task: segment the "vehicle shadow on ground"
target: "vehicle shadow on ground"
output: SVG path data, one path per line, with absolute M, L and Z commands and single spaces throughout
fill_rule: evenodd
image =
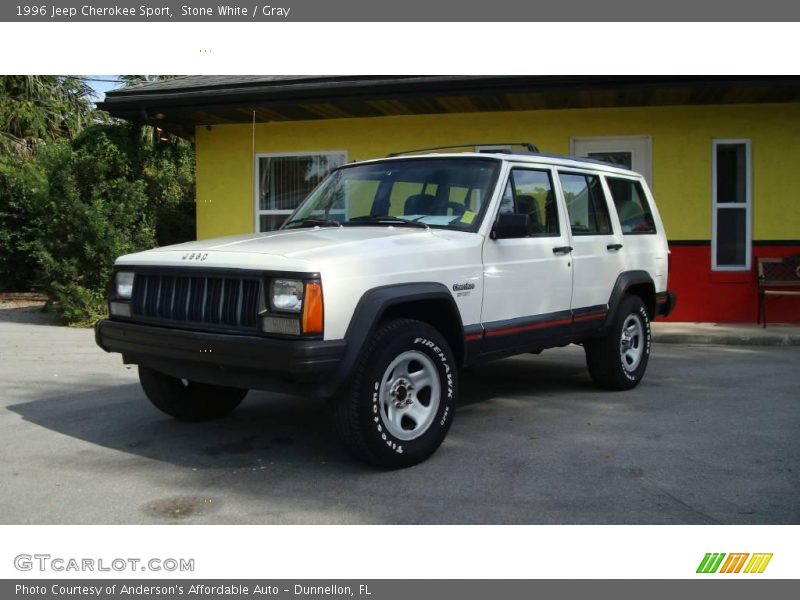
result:
M 482 403 L 492 398 L 524 398 L 528 401 L 562 392 L 577 393 L 599 393 L 598 388 L 593 385 L 583 362 L 572 360 L 555 360 L 544 356 L 522 355 L 466 369 L 461 373 L 460 384 L 460 408 Z
M 261 465 L 290 463 L 296 467 L 310 466 L 364 473 L 372 469 L 350 457 L 339 444 L 331 424 L 326 401 L 252 391 L 234 414 L 220 420 L 206 423 L 182 423 L 162 414 L 150 405 L 138 384 L 134 383 L 33 400 L 7 407 L 25 420 L 63 435 L 130 454 L 194 469 L 230 468 L 257 468 Z M 461 380 L 461 403 L 457 420 L 464 423 L 481 418 L 473 409 L 497 399 L 520 399 L 526 403 L 537 403 L 538 398 L 560 393 L 595 393 L 584 371 L 573 364 L 538 363 L 534 360 L 509 359 L 464 371 Z

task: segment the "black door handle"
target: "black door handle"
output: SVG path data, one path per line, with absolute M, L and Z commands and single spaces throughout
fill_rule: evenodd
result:
M 607 244 L 607 250 L 611 251 L 615 251 L 620 250 L 623 246 L 623 244 L 619 243 L 615 243 L 611 244 Z
M 574 249 L 570 246 L 563 246 L 559 247 L 554 247 L 553 249 L 553 253 L 558 255 L 563 254 L 567 254 L 569 253 Z

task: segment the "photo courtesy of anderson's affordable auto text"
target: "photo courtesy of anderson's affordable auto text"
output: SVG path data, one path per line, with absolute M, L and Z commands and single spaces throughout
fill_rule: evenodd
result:
M 434 5 L 304 0 L 273 4 L 61 1 L 0 6 L 0 293 L 0 599 L 275 598 L 282 600 L 371 600 L 602 595 L 664 599 L 696 594 L 794 596 L 800 556 L 800 415 L 796 373 L 800 358 L 800 216 L 793 193 L 800 185 L 800 77 L 792 60 L 797 15 L 770 0 L 755 10 L 735 2 L 706 15 L 709 6 L 629 7 L 623 0 L 562 6 L 442 0 Z
M 375 584 L 360 583 L 356 586 L 339 584 L 318 585 L 257 583 L 249 584 L 237 583 L 233 584 L 209 582 L 205 583 L 154 584 L 126 583 L 97 584 L 89 585 L 79 583 L 15 584 L 14 594 L 19 597 L 92 597 L 99 598 L 160 596 L 217 597 L 234 596 L 238 597 L 249 596 L 259 597 L 276 596 L 282 594 L 295 596 L 317 596 L 334 597 L 371 596 L 370 586 Z

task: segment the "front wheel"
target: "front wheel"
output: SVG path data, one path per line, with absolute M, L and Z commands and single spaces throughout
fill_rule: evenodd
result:
M 650 321 L 648 313 L 641 298 L 633 295 L 628 295 L 622 301 L 614 319 L 603 336 L 590 341 L 584 344 L 587 364 L 592 380 L 599 386 L 614 390 L 628 390 L 638 385 L 645 373 L 649 359 L 651 342 Z
M 344 444 L 355 456 L 372 464 L 386 468 L 403 468 L 422 462 L 434 453 L 446 436 L 455 413 L 457 394 L 457 369 L 452 352 L 446 340 L 436 329 L 424 322 L 408 319 L 392 319 L 381 324 L 364 352 L 350 387 L 333 401 L 334 416 L 339 434 Z
M 206 421 L 222 417 L 233 411 L 243 400 L 249 390 L 201 383 L 173 377 L 147 367 L 139 366 L 139 378 L 144 392 L 153 405 L 168 415 L 184 421 Z

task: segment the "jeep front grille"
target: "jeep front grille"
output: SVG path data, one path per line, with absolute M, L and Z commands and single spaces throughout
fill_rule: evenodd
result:
M 132 316 L 147 319 L 192 324 L 203 324 L 215 327 L 243 328 L 256 329 L 259 300 L 260 280 L 255 278 L 204 275 L 144 274 L 136 272 L 132 297 Z

